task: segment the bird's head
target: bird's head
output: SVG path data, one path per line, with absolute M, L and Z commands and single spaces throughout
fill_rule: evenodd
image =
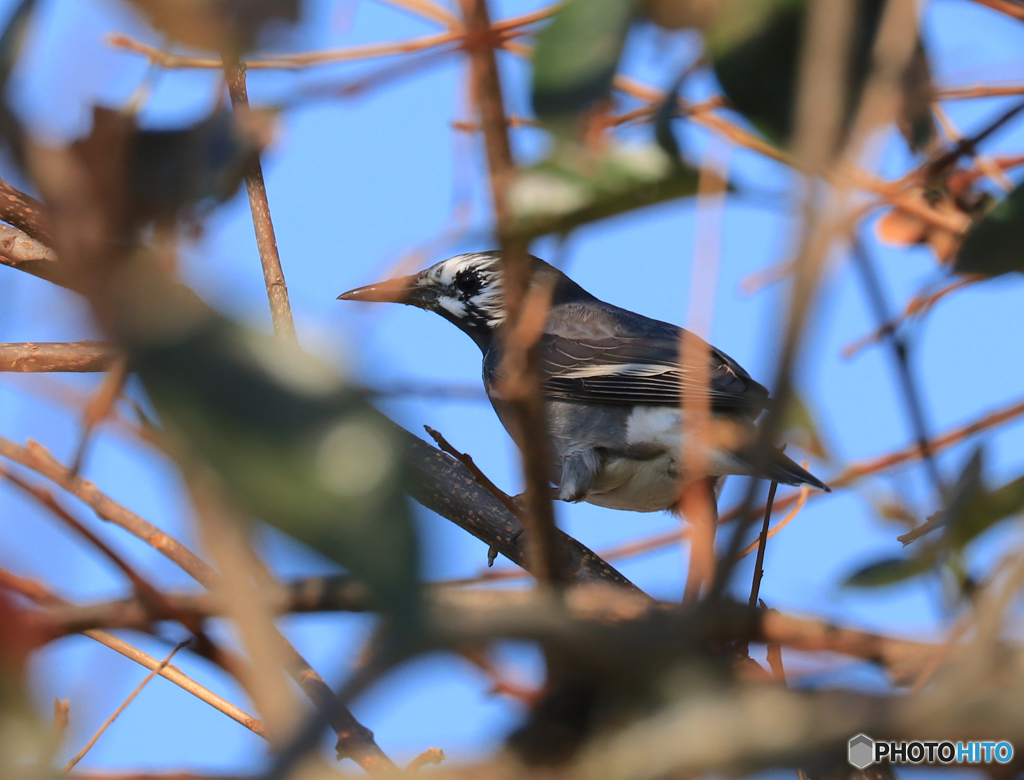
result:
M 458 255 L 440 262 L 416 274 L 358 288 L 339 295 L 338 300 L 403 303 L 436 312 L 452 322 L 472 337 L 483 347 L 504 319 L 505 313 L 499 252 L 483 252 Z

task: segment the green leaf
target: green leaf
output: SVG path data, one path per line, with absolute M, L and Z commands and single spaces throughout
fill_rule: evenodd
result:
M 734 106 L 762 132 L 777 143 L 788 144 L 792 136 L 800 55 L 806 23 L 807 0 L 759 0 L 752 2 L 723 2 L 723 10 L 705 33 L 706 45 L 722 88 Z M 935 129 L 929 106 L 932 95 L 929 60 L 923 46 L 919 41 L 901 80 L 902 105 L 897 122 L 912 149 L 918 150 L 931 139 Z M 844 127 L 851 121 L 870 71 L 873 46 L 884 4 L 883 0 L 857 0 Z
M 963 274 L 979 274 L 995 276 L 1015 271 L 1024 271 L 1024 186 L 1015 189 L 986 215 L 967 235 L 954 262 L 954 271 Z
M 282 341 L 259 336 L 221 318 L 208 316 L 173 339 L 133 345 L 132 362 L 183 463 L 200 462 L 215 470 L 238 505 L 248 513 L 271 524 L 334 560 L 365 583 L 384 610 L 401 619 L 399 625 L 413 624 L 418 604 L 418 559 L 416 537 L 403 490 L 403 458 L 391 423 L 315 359 Z
M 699 173 L 674 159 L 658 146 L 616 147 L 597 156 L 577 146 L 562 145 L 552 157 L 520 173 L 511 186 L 509 204 L 514 223 L 511 234 L 530 237 L 565 231 L 580 225 L 667 200 L 696 194 Z
M 975 538 L 999 522 L 1024 510 L 1024 477 L 1020 477 L 991 492 L 980 492 L 949 518 L 947 535 L 951 546 L 955 549 L 961 549 Z
M 609 95 L 619 59 L 635 9 L 634 0 L 566 0 L 549 24 L 537 37 L 537 43 L 533 58 L 532 102 L 535 115 L 546 123 L 570 120 L 585 111 L 596 102 Z
M 864 588 L 881 587 L 901 582 L 919 575 L 931 569 L 938 557 L 931 552 L 931 548 L 922 548 L 929 552 L 912 558 L 888 558 L 877 561 L 861 569 L 849 577 L 843 584 L 847 587 L 859 587 Z

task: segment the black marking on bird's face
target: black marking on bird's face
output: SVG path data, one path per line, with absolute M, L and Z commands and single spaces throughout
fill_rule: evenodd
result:
M 503 290 L 499 255 L 494 251 L 459 255 L 440 262 L 420 273 L 416 281 L 416 295 L 422 307 L 436 312 L 458 326 L 478 341 L 489 338 L 505 318 Z

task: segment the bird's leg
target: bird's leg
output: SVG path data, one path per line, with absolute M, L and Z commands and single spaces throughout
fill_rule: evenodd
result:
M 691 526 L 690 559 L 683 602 L 693 602 L 698 601 L 702 587 L 711 581 L 715 568 L 714 542 L 718 520 L 717 495 L 716 489 L 717 477 L 708 477 L 690 483 L 683 489 L 679 504 L 681 512 L 685 515 Z
M 593 488 L 594 482 L 601 466 L 601 457 L 594 449 L 577 450 L 563 457 L 561 478 L 559 486 L 559 498 L 564 501 L 571 502 L 583 501 Z

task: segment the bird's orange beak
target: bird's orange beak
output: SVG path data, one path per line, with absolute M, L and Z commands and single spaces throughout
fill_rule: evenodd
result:
M 338 296 L 338 300 L 350 300 L 368 302 L 383 302 L 400 303 L 418 306 L 422 306 L 427 303 L 418 284 L 419 279 L 418 275 L 411 275 L 381 282 L 353 289 Z

